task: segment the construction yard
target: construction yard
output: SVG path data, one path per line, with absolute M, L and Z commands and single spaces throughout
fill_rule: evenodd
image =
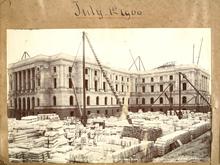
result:
M 73 117 L 69 117 L 61 121 L 57 114 L 39 114 L 36 116 L 28 116 L 18 120 L 11 118 L 8 119 L 9 127 L 9 157 L 11 162 L 39 162 L 62 163 L 72 163 L 76 162 L 95 163 L 113 163 L 136 162 L 203 162 L 209 161 L 210 155 L 210 149 L 211 137 L 210 133 L 211 127 L 211 113 L 195 113 L 188 110 L 184 110 L 182 119 L 179 119 L 172 111 L 166 115 L 161 112 L 144 112 L 133 113 L 129 112 L 130 123 L 125 119 L 113 117 L 106 118 L 104 117 L 95 117 L 89 118 L 85 128 L 78 119 Z

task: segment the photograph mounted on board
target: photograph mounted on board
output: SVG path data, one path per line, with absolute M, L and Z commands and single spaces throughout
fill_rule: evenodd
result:
M 7 80 L 8 130 L 9 162 L 15 162 L 75 163 L 73 162 L 94 163 L 177 162 L 210 162 L 211 153 L 211 29 L 207 28 L 124 28 L 119 29 L 47 29 L 31 30 L 7 29 Z

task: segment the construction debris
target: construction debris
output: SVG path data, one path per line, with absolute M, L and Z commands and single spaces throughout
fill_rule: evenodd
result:
M 167 115 L 159 112 L 134 113 L 128 112 L 131 123 L 129 124 L 127 120 L 115 117 L 106 118 L 104 117 L 94 117 L 88 119 L 86 127 L 84 127 L 78 119 L 74 117 L 69 117 L 61 121 L 57 114 L 40 114 L 36 116 L 31 116 L 23 117 L 21 120 L 9 119 L 9 157 L 11 162 L 39 162 L 62 163 L 76 162 L 93 163 L 140 162 L 147 162 L 151 161 L 156 157 L 165 155 L 171 151 L 188 143 L 210 130 L 211 126 L 210 121 L 210 114 L 187 112 L 184 119 L 179 120 L 172 112 Z

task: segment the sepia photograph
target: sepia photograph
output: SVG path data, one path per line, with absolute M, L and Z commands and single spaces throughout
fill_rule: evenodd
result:
M 7 29 L 7 104 L 8 126 L 8 149 L 9 161 L 17 163 L 28 162 L 51 163 L 142 163 L 153 162 L 157 163 L 178 162 L 210 162 L 211 156 L 211 121 L 212 117 L 211 92 L 211 28 L 103 28 L 101 29 L 41 29 L 35 30 Z

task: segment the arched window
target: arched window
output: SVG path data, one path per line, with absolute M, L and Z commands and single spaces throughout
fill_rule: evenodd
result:
M 182 103 L 185 104 L 187 103 L 187 99 L 186 96 L 183 96 L 182 99 Z
M 145 104 L 145 98 L 142 98 L 142 104 Z
M 70 96 L 69 101 L 70 106 L 73 106 L 73 96 Z
M 27 109 L 26 108 L 26 102 L 24 97 L 23 99 L 23 110 Z
M 53 105 L 56 106 L 56 96 L 53 96 Z
M 163 98 L 161 96 L 160 100 L 160 104 L 163 104 Z
M 154 98 L 152 98 L 154 97 L 150 98 L 150 103 L 153 104 L 154 102 Z
M 99 105 L 99 96 L 97 96 L 96 99 L 96 105 Z
M 87 105 L 90 105 L 90 96 L 87 96 Z
M 107 97 L 104 98 L 105 105 L 107 105 Z
M 32 109 L 34 109 L 35 105 L 35 99 L 36 98 L 32 97 Z
M 27 109 L 30 110 L 30 98 L 28 96 L 27 101 Z

